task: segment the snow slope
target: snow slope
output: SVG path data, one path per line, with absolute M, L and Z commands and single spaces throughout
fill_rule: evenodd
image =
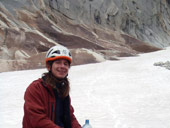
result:
M 143 54 L 137 57 L 131 57 L 123 58 L 119 61 L 108 61 L 96 64 L 83 65 L 79 66 L 75 66 L 71 67 L 69 74 L 69 78 L 71 83 L 71 92 L 72 104 L 75 109 L 75 114 L 81 125 L 85 124 L 84 123 L 85 119 L 90 119 L 90 122 L 93 128 L 163 128 L 169 128 L 170 126 L 170 70 L 161 67 L 153 66 L 155 62 L 170 60 L 170 47 L 165 50 L 159 51 L 151 53 Z M 0 73 L 0 128 L 22 128 L 23 106 L 24 102 L 23 98 L 25 90 L 30 83 L 34 80 L 40 77 L 42 73 L 47 71 L 44 69 L 37 70 L 33 70 L 10 72 Z

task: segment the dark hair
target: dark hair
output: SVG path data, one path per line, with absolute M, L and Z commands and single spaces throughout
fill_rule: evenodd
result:
M 52 85 L 52 88 L 57 90 L 58 94 L 59 97 L 64 98 L 68 96 L 69 94 L 70 88 L 70 84 L 68 78 L 59 79 L 54 76 L 51 72 L 51 71 L 48 72 L 43 74 L 44 79 L 45 83 L 50 85 L 51 87 Z M 62 84 L 62 86 L 57 86 L 60 84 Z

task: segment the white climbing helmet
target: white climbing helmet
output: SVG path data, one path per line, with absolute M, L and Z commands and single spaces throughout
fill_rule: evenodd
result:
M 47 62 L 52 61 L 59 59 L 65 59 L 69 61 L 71 65 L 72 61 L 72 56 L 70 52 L 66 47 L 57 45 L 58 46 L 54 46 L 49 49 L 46 55 L 46 59 L 45 60 L 47 65 Z

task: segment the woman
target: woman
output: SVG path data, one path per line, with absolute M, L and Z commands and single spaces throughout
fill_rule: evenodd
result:
M 46 66 L 48 70 L 48 73 L 44 73 L 42 78 L 39 79 L 32 82 L 26 90 L 24 98 L 25 99 L 24 110 L 23 124 L 23 128 L 81 128 L 81 127 L 73 113 L 74 113 L 73 107 L 71 106 L 71 102 L 70 98 L 69 93 L 70 88 L 68 79 L 67 77 L 70 66 L 72 62 L 72 57 L 69 50 L 65 47 L 61 46 L 55 46 L 50 49 L 49 50 L 46 55 Z

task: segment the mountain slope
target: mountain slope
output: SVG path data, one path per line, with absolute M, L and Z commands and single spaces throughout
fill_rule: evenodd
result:
M 45 67 L 44 60 L 45 53 L 51 46 L 59 44 L 66 46 L 72 50 L 74 60 L 80 60 L 73 62 L 73 65 L 100 62 L 106 60 L 116 60 L 118 56 L 133 56 L 143 52 L 150 52 L 161 49 L 169 45 L 170 36 L 169 35 L 169 28 L 170 30 L 169 19 L 170 6 L 168 0 L 161 0 L 149 1 L 143 0 L 139 1 L 133 0 L 128 1 L 126 0 L 109 0 L 105 1 L 101 0 L 84 0 L 80 1 L 74 0 L 20 0 L 13 1 L 9 0 L 0 1 L 0 63 L 3 67 L 0 72 L 13 70 L 30 69 Z M 98 60 L 95 55 L 97 54 L 103 59 Z M 86 58 L 85 60 L 81 59 L 83 54 Z

